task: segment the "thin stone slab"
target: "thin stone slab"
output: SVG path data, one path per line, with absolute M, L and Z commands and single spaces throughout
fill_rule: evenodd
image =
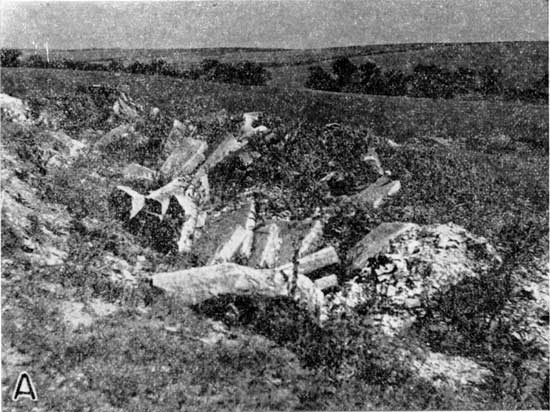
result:
M 216 148 L 201 167 L 203 169 L 207 171 L 212 168 L 217 164 L 224 160 L 229 155 L 245 147 L 248 142 L 246 140 L 242 141 L 238 140 L 232 135 L 227 135 L 226 137 Z
M 228 243 L 238 226 L 244 227 L 249 210 L 249 205 L 244 205 L 233 210 L 226 210 L 222 212 L 210 212 L 208 219 L 203 228 L 201 237 L 195 243 L 193 252 L 196 254 L 201 263 L 208 264 L 220 249 L 220 247 Z M 257 236 L 254 237 L 256 242 Z
M 176 295 L 181 303 L 190 305 L 199 304 L 210 298 L 226 294 L 232 294 L 244 296 L 259 295 L 272 297 L 283 296 L 288 296 L 298 301 L 305 303 L 310 311 L 315 313 L 323 304 L 324 297 L 322 292 L 316 287 L 310 279 L 300 273 L 294 281 L 295 288 L 288 287 L 292 282 L 288 274 L 280 270 L 270 269 L 259 270 L 231 263 L 222 264 L 206 266 L 171 272 L 159 273 L 152 276 L 152 282 L 153 286 Z
M 205 160 L 205 153 L 208 147 L 207 143 L 201 140 L 190 138 L 186 138 L 181 141 L 179 145 L 169 156 L 161 167 L 160 172 L 165 179 L 169 180 L 190 174 L 198 168 Z
M 143 147 L 147 144 L 148 140 L 146 137 L 137 132 L 134 125 L 128 124 L 123 124 L 113 129 L 103 136 L 99 141 L 95 143 L 94 148 L 101 150 L 109 150 L 114 151 L 131 148 L 132 147 Z
M 368 205 L 376 209 L 380 207 L 385 202 L 387 198 L 396 194 L 400 190 L 401 186 L 399 180 L 392 180 L 386 176 L 382 176 L 375 182 L 362 191 L 351 197 L 352 201 L 361 205 Z
M 319 288 L 321 290 L 325 290 L 333 287 L 338 286 L 338 280 L 336 275 L 332 274 L 318 279 L 314 281 L 315 286 Z
M 402 234 L 411 229 L 417 227 L 415 224 L 402 222 L 389 222 L 381 224 L 368 234 L 348 252 L 348 257 L 351 262 L 352 269 L 361 269 L 367 265 L 368 260 L 387 250 L 390 245 L 390 241 L 397 238 Z
M 155 180 L 156 173 L 155 171 L 144 166 L 140 165 L 136 163 L 131 163 L 124 168 L 122 173 L 125 180 L 137 180 L 151 182 Z
M 277 251 L 269 263 L 269 265 L 283 265 L 292 261 L 295 251 L 300 248 L 304 237 L 306 237 L 312 226 L 312 221 L 296 221 L 288 222 L 267 220 L 265 224 L 257 228 L 255 231 L 254 241 L 252 254 L 249 260 L 249 265 L 255 267 L 263 267 L 266 262 L 262 259 L 264 251 L 270 238 L 270 229 L 273 224 L 277 225 Z

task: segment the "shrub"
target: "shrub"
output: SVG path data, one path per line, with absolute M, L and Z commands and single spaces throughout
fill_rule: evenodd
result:
M 305 86 L 307 88 L 320 90 L 331 91 L 339 91 L 339 88 L 335 79 L 328 73 L 324 71 L 322 67 L 318 66 L 314 66 L 309 68 L 309 75 L 306 81 Z
M 19 58 L 22 54 L 21 50 L 17 49 L 0 49 L 0 65 L 3 67 L 15 67 L 19 65 Z

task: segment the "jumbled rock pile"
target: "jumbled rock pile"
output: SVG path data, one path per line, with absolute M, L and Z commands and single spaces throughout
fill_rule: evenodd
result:
M 455 285 L 467 278 L 479 278 L 502 263 L 500 258 L 494 249 L 485 238 L 474 236 L 463 228 L 454 224 L 420 226 L 409 223 L 396 222 L 382 224 L 370 233 L 349 252 L 352 270 L 359 271 L 358 275 L 344 286 L 343 290 L 328 298 L 329 312 L 337 312 L 368 302 L 377 310 L 371 316 L 372 323 L 392 335 L 400 332 L 419 318 L 426 314 L 427 309 L 436 310 L 432 304 L 436 298 L 445 294 Z

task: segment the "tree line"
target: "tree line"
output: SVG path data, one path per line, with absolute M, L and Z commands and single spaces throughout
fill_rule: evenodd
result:
M 117 60 L 94 62 L 65 59 L 58 59 L 47 61 L 42 55 L 32 55 L 25 59 L 21 59 L 22 51 L 15 49 L 1 49 L 0 54 L 0 63 L 2 67 L 23 67 L 98 71 L 123 72 L 135 74 L 162 75 L 187 79 L 212 81 L 245 85 L 265 85 L 272 75 L 262 64 L 249 61 L 230 63 L 223 62 L 213 59 L 204 59 L 200 64 L 192 66 L 188 69 L 183 69 L 162 59 L 153 59 L 147 62 L 135 61 L 126 65 Z
M 314 66 L 309 68 L 309 76 L 306 81 L 305 87 L 319 90 L 382 95 L 439 98 L 449 99 L 459 95 L 474 94 L 484 96 L 500 96 L 506 99 L 515 99 L 540 102 L 548 100 L 548 73 L 524 88 L 505 86 L 502 71 L 491 66 L 486 66 L 477 70 L 465 67 L 460 67 L 455 70 L 431 64 L 417 64 L 411 73 L 393 69 L 384 71 L 373 62 L 369 61 L 357 66 L 344 56 L 333 61 L 331 68 L 333 73 L 325 71 L 321 66 Z

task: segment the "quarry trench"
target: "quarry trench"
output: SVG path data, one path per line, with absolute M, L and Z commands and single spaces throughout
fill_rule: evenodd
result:
M 224 188 L 209 185 L 210 174 L 236 162 L 246 172 L 265 160 L 257 149 L 267 145 L 284 145 L 288 135 L 282 136 L 262 125 L 255 126 L 262 118 L 262 112 L 244 113 L 239 129 L 236 120 L 225 112 L 217 112 L 201 121 L 232 130 L 214 147 L 210 147 L 192 120 L 182 123 L 176 119 L 163 145 L 164 155 L 157 160 L 158 170 L 132 162 L 118 173 L 120 184 L 113 188 L 101 173 L 85 177 L 112 188 L 106 197 L 110 214 L 126 234 L 119 234 L 126 244 L 139 243 L 133 248 L 140 253 L 151 246 L 153 250 L 127 259 L 117 249 L 92 258 L 97 269 L 106 273 L 109 280 L 126 288 L 145 288 L 176 297 L 180 303 L 224 321 L 217 333 L 204 338 L 205 345 L 228 340 L 230 317 L 270 336 L 270 332 L 262 329 L 252 311 L 259 306 L 258 299 L 297 308 L 313 329 L 361 313 L 363 325 L 373 334 L 396 340 L 428 313 L 435 320 L 436 302 L 452 293 L 455 287 L 487 276 L 502 264 L 502 260 L 489 241 L 453 224 L 421 225 L 404 222 L 387 222 L 375 227 L 354 245 L 341 249 L 338 236 L 325 236 L 326 230 L 346 210 L 353 216 L 379 209 L 399 195 L 401 184 L 381 162 L 376 150 L 403 150 L 395 142 L 365 137 L 362 144 L 371 145 L 365 155 L 356 159 L 373 179 L 367 182 L 349 182 L 350 177 L 338 170 L 327 173 L 317 182 L 327 199 L 306 218 L 296 219 L 296 213 L 272 205 L 281 199 L 266 193 L 261 185 L 237 196 L 231 205 L 222 205 L 214 194 Z M 39 200 L 29 180 L 21 178 L 28 167 L 18 153 L 8 150 L 4 155 L 9 165 L 5 181 L 4 219 L 21 250 L 13 251 L 15 258 L 3 259 L 5 267 L 23 256 L 33 264 L 47 266 L 61 265 L 71 252 L 62 246 L 70 229 L 71 214 L 52 215 L 52 206 Z M 87 157 L 99 160 L 120 149 L 140 151 L 147 147 L 149 139 L 131 124 L 144 121 L 155 122 L 159 110 L 147 113 L 126 94 L 120 94 L 114 104 L 109 122 L 127 124 L 84 144 L 55 129 L 48 130 L 48 140 L 38 143 L 40 163 L 47 173 L 73 167 Z M 399 344 L 395 355 L 411 371 L 434 385 L 469 386 L 482 385 L 494 372 L 470 358 L 433 352 L 422 348 L 420 357 L 410 346 Z M 107 302 L 82 305 L 69 301 L 61 305 L 71 327 L 89 326 L 95 317 L 107 316 L 116 310 Z M 1 102 L 4 118 L 23 129 L 37 126 L 22 102 L 11 100 L 3 94 Z M 88 234 L 107 230 L 99 218 L 87 217 L 78 224 Z M 538 311 L 544 311 L 544 295 L 539 284 L 522 286 L 531 293 Z M 332 124 L 325 127 L 324 133 L 347 133 L 345 126 Z M 545 339 L 532 324 L 528 326 L 539 341 Z

